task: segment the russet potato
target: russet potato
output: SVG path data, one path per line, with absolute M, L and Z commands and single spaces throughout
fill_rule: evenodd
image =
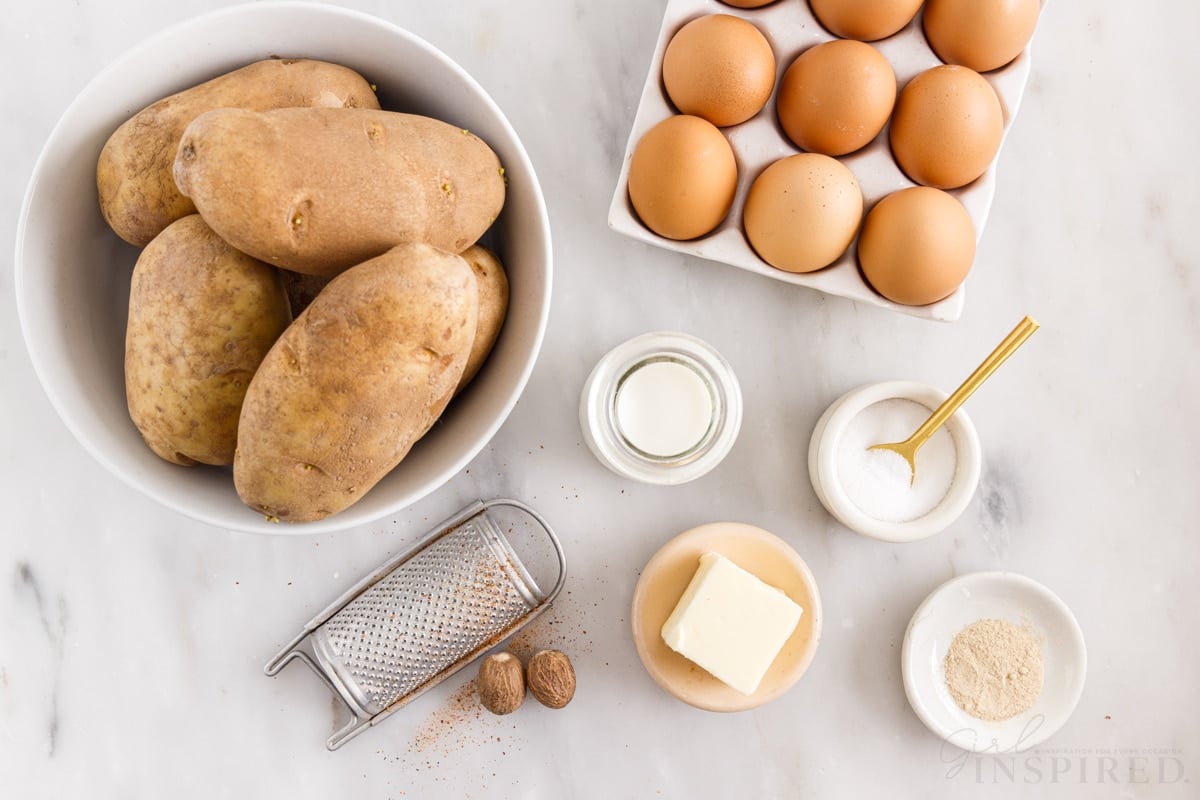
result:
M 196 211 L 194 204 L 177 189 L 172 172 L 179 140 L 188 124 L 205 111 L 226 107 L 262 110 L 290 106 L 380 108 L 372 88 L 362 76 L 347 67 L 320 61 L 289 59 L 273 59 L 256 62 L 160 100 L 137 113 L 118 128 L 103 147 L 97 163 L 97 181 L 100 209 L 114 232 L 133 245 L 144 246 L 170 223 Z
M 441 415 L 461 377 L 474 339 L 478 315 L 478 288 L 473 271 L 461 257 L 423 244 L 405 244 L 347 270 L 328 284 L 271 348 L 251 382 L 242 408 L 234 467 L 234 483 L 243 503 L 273 519 L 298 522 L 318 520 L 352 505 L 395 467 Z
M 476 333 L 464 372 L 456 392 L 461 391 L 475 376 L 491 352 L 498 338 L 507 313 L 509 298 L 509 286 L 505 270 L 497 255 L 488 248 L 477 244 L 464 251 L 461 255 L 475 273 L 479 295 L 479 312 Z
M 132 274 L 125 352 L 125 380 L 129 414 L 148 445 L 160 457 L 181 465 L 203 464 L 226 465 L 233 463 L 238 421 L 245 392 L 262 359 L 292 319 L 279 270 L 233 249 L 213 233 L 198 215 L 192 214 L 171 224 L 142 251 Z
M 175 182 L 213 228 L 232 245 L 269 263 L 298 272 L 331 276 L 405 242 L 421 242 L 457 254 L 476 242 L 500 213 L 506 191 L 498 156 L 476 135 L 441 121 L 415 115 L 367 109 L 286 109 L 260 112 L 224 108 L 201 115 L 186 129 L 175 161 Z

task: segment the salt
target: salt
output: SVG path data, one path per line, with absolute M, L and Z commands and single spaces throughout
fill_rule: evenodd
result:
M 929 416 L 932 410 L 912 400 L 894 398 L 872 404 L 852 418 L 840 438 L 837 454 L 838 479 L 851 502 L 870 518 L 886 522 L 909 522 L 927 515 L 944 499 L 954 479 L 957 467 L 957 454 L 953 437 L 944 426 L 934 433 L 918 452 L 916 458 L 917 468 L 914 477 L 903 457 L 891 451 L 867 449 L 876 444 L 905 441 Z

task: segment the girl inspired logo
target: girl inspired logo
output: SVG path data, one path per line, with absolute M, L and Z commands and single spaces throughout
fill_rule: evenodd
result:
M 1089 784 L 1172 784 L 1188 782 L 1182 751 L 1174 748 L 1118 748 L 1065 750 L 1051 749 L 1030 750 L 1025 744 L 1044 723 L 1043 715 L 1034 715 L 1024 727 L 1015 745 L 1003 750 L 994 739 L 985 744 L 980 742 L 978 732 L 972 729 L 961 729 L 950 736 L 943 745 L 941 752 L 942 763 L 949 765 L 945 777 L 949 779 L 972 780 L 978 784 L 1018 784 L 1066 783 Z
M 1029 749 L 1022 745 L 1030 740 L 1046 721 L 1043 714 L 1035 714 L 1023 727 L 1014 745 L 1006 750 L 1001 748 L 995 738 L 985 745 L 979 743 L 980 732 L 972 728 L 964 728 L 956 731 L 947 738 L 941 749 L 942 762 L 951 765 L 946 775 L 947 779 L 953 779 L 965 768 L 972 754 L 977 756 L 1010 754 L 1017 755 L 1025 752 Z

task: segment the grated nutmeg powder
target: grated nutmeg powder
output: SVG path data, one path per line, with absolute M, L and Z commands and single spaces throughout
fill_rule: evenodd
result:
M 1023 713 L 1033 706 L 1042 690 L 1044 682 L 1044 668 L 1039 639 L 1029 624 L 1019 626 L 1003 620 L 982 619 L 959 632 L 952 642 L 944 662 L 946 680 L 950 693 L 965 712 L 979 719 L 990 721 L 1002 721 Z

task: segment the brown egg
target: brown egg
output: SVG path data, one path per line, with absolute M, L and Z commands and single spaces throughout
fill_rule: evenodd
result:
M 926 37 L 932 49 L 944 62 L 966 66 L 981 73 L 1007 65 L 1025 48 L 1034 33 L 1040 9 L 1040 0 L 928 0 L 924 13 L 923 24 Z
M 779 122 L 788 136 L 799 148 L 832 156 L 844 155 L 859 149 L 875 138 L 887 122 L 896 98 L 896 80 L 890 64 L 876 48 L 862 42 L 842 39 L 817 45 L 805 51 L 790 65 L 781 82 L 777 100 Z
M 699 116 L 721 127 L 738 124 L 751 118 L 763 108 L 770 96 L 775 81 L 775 58 L 769 42 L 754 25 L 738 17 L 722 14 L 712 14 L 695 19 L 683 26 L 672 38 L 665 51 L 662 70 L 664 85 L 671 101 L 681 113 Z
M 751 245 L 761 258 L 774 267 L 790 272 L 811 272 L 832 264 L 847 250 L 862 219 L 863 200 L 859 185 L 851 171 L 839 161 L 823 154 L 805 153 L 784 158 L 768 166 L 755 180 L 748 192 L 743 218 L 744 232 Z
M 677 240 L 691 239 L 706 234 L 718 226 L 728 213 L 733 201 L 737 179 L 737 165 L 732 149 L 723 134 L 709 122 L 698 117 L 678 115 L 663 120 L 644 134 L 633 152 L 628 175 L 629 196 L 638 216 L 645 225 L 660 236 Z
M 879 293 L 894 302 L 909 305 L 924 305 L 943 299 L 953 293 L 966 277 L 974 258 L 976 242 L 973 223 L 968 213 L 958 200 L 941 190 L 925 187 L 911 187 L 887 195 L 872 208 L 864 221 L 857 248 L 859 264 L 868 283 Z
M 889 136 L 893 156 L 902 170 L 917 183 L 944 189 L 960 187 L 978 178 L 988 167 L 998 152 L 1003 134 L 1003 113 L 998 96 L 986 79 L 970 69 L 962 66 L 943 65 L 929 69 L 913 78 L 900 92 L 891 121 Z
M 922 0 L 809 0 L 813 13 L 824 27 L 841 37 L 866 41 L 873 41 L 887 37 L 899 31 L 913 19 L 921 5 Z

